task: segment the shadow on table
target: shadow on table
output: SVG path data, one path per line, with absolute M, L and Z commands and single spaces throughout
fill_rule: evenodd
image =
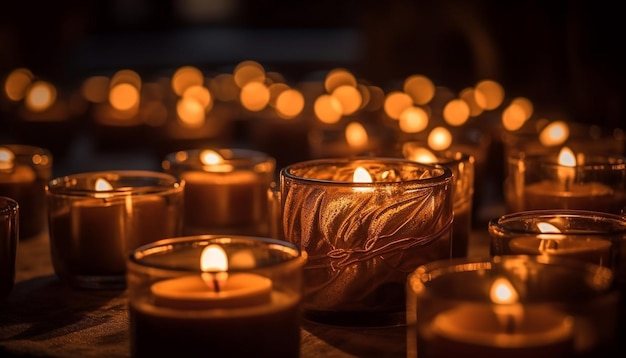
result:
M 0 304 L 0 345 L 11 348 L 14 353 L 32 354 L 33 349 L 44 350 L 44 355 L 54 355 L 47 348 L 55 350 L 62 349 L 63 343 L 81 346 L 100 345 L 120 345 L 128 340 L 128 324 L 126 292 L 121 290 L 115 291 L 101 291 L 77 290 L 67 287 L 54 274 L 35 278 L 17 283 L 9 295 Z

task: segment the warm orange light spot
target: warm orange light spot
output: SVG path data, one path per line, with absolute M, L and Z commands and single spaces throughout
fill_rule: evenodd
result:
M 270 93 L 268 87 L 264 83 L 260 82 L 249 82 L 241 88 L 240 99 L 241 103 L 243 107 L 251 111 L 259 111 L 263 109 L 268 105 L 270 98 Z
M 561 232 L 558 228 L 553 225 L 549 223 L 544 222 L 540 222 L 536 224 L 538 228 L 541 233 L 561 233 Z
M 366 169 L 360 166 L 355 169 L 355 170 L 353 174 L 353 182 L 356 183 L 372 183 L 373 181 L 372 177 Z
M 549 124 L 540 132 L 539 137 L 540 143 L 545 146 L 557 146 L 562 144 L 568 139 L 569 135 L 569 126 L 563 121 L 554 121 Z
M 54 103 L 56 101 L 57 93 L 55 86 L 48 82 L 44 81 L 36 81 L 29 88 L 26 95 L 25 102 L 26 107 L 30 110 L 36 112 L 40 112 L 45 110 L 51 107 Z
M 276 100 L 276 110 L 280 116 L 287 119 L 295 117 L 301 113 L 304 107 L 304 97 L 300 91 L 293 89 L 288 89 L 279 94 Z
M 428 125 L 429 121 L 428 115 L 426 111 L 420 107 L 410 106 L 403 111 L 400 116 L 399 121 L 399 127 L 402 132 L 407 133 L 417 133 L 422 131 L 426 129 Z
M 435 127 L 430 133 L 427 140 L 428 146 L 435 151 L 439 151 L 447 149 L 451 146 L 452 142 L 452 137 L 450 132 L 444 127 Z
M 353 74 L 347 70 L 342 68 L 338 68 L 330 71 L 326 76 L 324 83 L 324 87 L 327 93 L 331 93 L 340 86 L 345 85 L 353 87 L 357 86 L 357 81 Z
M 13 152 L 6 148 L 0 148 L 0 170 L 9 170 L 13 168 L 14 164 L 14 160 L 15 156 Z
M 412 75 L 405 80 L 403 84 L 403 91 L 411 97 L 415 104 L 424 105 L 431 101 L 434 96 L 435 92 L 435 87 L 432 81 L 428 77 L 421 75 Z
M 111 88 L 109 95 L 109 101 L 112 107 L 118 110 L 122 111 L 126 111 L 135 108 L 139 103 L 139 92 L 136 87 L 129 83 L 121 83 Z
M 434 153 L 426 148 L 420 147 L 408 147 L 406 144 L 403 148 L 404 155 L 408 159 L 420 163 L 437 163 L 438 160 Z
M 94 103 L 103 103 L 107 100 L 109 92 L 110 84 L 110 79 L 105 76 L 91 76 L 84 81 L 81 87 L 81 95 L 88 101 Z
M 188 87 L 195 86 L 199 86 L 203 85 L 204 81 L 204 76 L 202 72 L 197 68 L 193 66 L 184 66 L 177 69 L 174 73 L 172 77 L 171 83 L 172 89 L 176 95 L 181 96 Z
M 194 128 L 198 128 L 203 126 L 206 120 L 206 113 L 204 108 L 201 103 L 196 100 L 192 98 L 187 98 L 183 97 L 178 100 L 176 108 L 176 111 L 179 123 L 180 123 L 186 127 Z
M 502 124 L 505 129 L 509 131 L 515 131 L 519 129 L 523 126 L 526 121 L 525 111 L 520 105 L 512 103 L 503 110 L 502 115 Z
M 360 148 L 365 147 L 368 143 L 368 135 L 365 129 L 360 123 L 356 122 L 351 122 L 346 126 L 345 134 L 346 140 L 351 148 Z
M 207 112 L 212 108 L 213 102 L 210 91 L 205 87 L 198 85 L 192 85 L 186 89 L 183 93 L 182 97 L 194 99 L 200 103 Z
M 315 100 L 314 105 L 314 111 L 317 117 L 321 122 L 325 123 L 330 124 L 338 122 L 342 115 L 342 107 L 340 101 L 336 98 L 330 95 L 326 94 L 322 94 Z
M 361 95 L 357 88 L 349 85 L 341 85 L 332 91 L 331 95 L 339 100 L 341 104 L 342 108 L 342 115 L 349 115 L 357 111 L 361 105 L 362 101 Z
M 212 244 L 204 248 L 201 254 L 200 262 L 200 266 L 203 273 L 201 276 L 207 285 L 215 291 L 219 291 L 221 286 L 223 286 L 228 277 L 227 271 L 229 266 L 227 256 L 225 251 L 220 245 Z
M 392 119 L 399 119 L 403 111 L 412 106 L 413 106 L 413 101 L 411 97 L 407 94 L 403 92 L 397 91 L 393 91 L 388 94 L 385 99 L 384 106 L 385 113 Z
M 527 120 L 532 116 L 534 109 L 534 107 L 532 103 L 529 99 L 522 97 L 518 97 L 516 98 L 515 98 L 511 101 L 511 105 L 514 105 L 518 107 L 522 110 L 523 110 L 525 119 Z
M 476 103 L 476 97 L 475 92 L 473 88 L 466 88 L 460 92 L 459 97 L 465 101 L 468 105 L 470 109 L 470 117 L 474 117 L 478 116 L 484 112 L 483 108 Z
M 254 82 L 265 83 L 266 75 L 264 67 L 259 63 L 255 61 L 243 61 L 237 65 L 233 72 L 234 80 L 237 86 L 243 89 L 248 83 Z
M 217 152 L 213 150 L 208 150 L 208 149 L 201 152 L 199 157 L 201 162 L 205 165 L 214 165 L 223 163 L 224 161 L 223 157 Z
M 495 81 L 491 80 L 483 80 L 477 84 L 475 88 L 476 98 L 476 103 L 480 106 L 486 110 L 492 110 L 496 108 L 503 102 L 504 98 L 504 90 L 500 84 Z
M 462 99 L 455 99 L 450 101 L 444 106 L 443 113 L 444 120 L 451 126 L 460 126 L 467 122 L 470 114 L 470 108 L 468 104 Z
M 558 164 L 562 166 L 573 167 L 575 167 L 577 163 L 576 162 L 576 158 L 572 150 L 567 147 L 563 147 L 559 153 L 558 160 Z
M 113 188 L 113 186 L 107 180 L 102 178 L 98 178 L 97 180 L 96 178 L 96 185 L 94 186 L 97 192 L 98 191 L 103 191 L 112 190 Z
M 4 91 L 9 99 L 13 101 L 18 101 L 24 98 L 26 91 L 28 87 L 33 81 L 34 77 L 31 71 L 25 68 L 19 68 L 10 72 L 5 81 L 4 86 Z
M 493 303 L 498 304 L 513 304 L 519 302 L 519 296 L 518 294 L 512 285 L 507 279 L 503 278 L 497 278 L 493 283 L 491 287 L 490 294 L 490 298 Z

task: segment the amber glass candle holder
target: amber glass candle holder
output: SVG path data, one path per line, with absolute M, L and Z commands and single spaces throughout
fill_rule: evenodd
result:
M 436 357 L 605 357 L 614 352 L 616 341 L 618 294 L 612 288 L 612 271 L 608 268 L 571 259 L 545 256 L 510 255 L 481 259 L 456 259 L 431 262 L 415 270 L 407 279 L 407 357 L 431 358 Z
M 46 149 L 28 145 L 14 144 L 0 145 L 0 195 L 8 197 L 17 201 L 20 207 L 20 238 L 30 238 L 42 232 L 46 227 L 46 208 L 45 187 L 52 175 L 52 154 Z
M 300 357 L 300 329 L 302 290 L 302 269 L 307 256 L 294 245 L 281 240 L 259 237 L 207 235 L 200 235 L 167 239 L 143 246 L 132 252 L 128 259 L 128 283 L 131 355 L 135 357 L 174 356 L 193 356 L 200 352 L 217 357 Z
M 86 172 L 57 178 L 51 181 L 46 188 L 48 200 L 50 245 L 53 266 L 56 273 L 64 282 L 74 287 L 100 289 L 121 289 L 125 287 L 126 256 L 139 246 L 165 238 L 180 235 L 182 231 L 182 212 L 184 183 L 169 174 L 149 171 L 113 171 L 111 172 Z
M 17 202 L 11 198 L 0 196 L 0 299 L 6 297 L 12 290 L 15 280 L 16 251 L 18 243 L 18 237 L 19 207 Z
M 268 191 L 275 177 L 275 159 L 262 152 L 245 149 L 196 149 L 169 153 L 162 163 L 164 171 L 185 181 L 184 199 L 184 224 L 183 233 L 187 235 L 212 234 L 234 234 L 258 236 L 268 236 L 270 232 L 268 205 Z
M 447 167 L 452 171 L 453 177 L 453 211 L 454 215 L 452 249 L 452 257 L 466 257 L 468 254 L 468 248 L 469 236 L 472 229 L 472 212 L 474 191 L 475 169 L 475 160 L 473 156 L 459 151 L 428 151 L 420 142 L 404 142 L 402 149 L 403 157 L 416 162 L 441 164 Z
M 379 326 L 404 324 L 405 298 L 404 290 L 407 274 L 420 265 L 438 259 L 450 258 L 452 233 L 452 174 L 449 168 L 438 165 L 428 165 L 397 158 L 337 159 L 314 160 L 296 163 L 282 169 L 280 176 L 282 215 L 282 224 L 285 240 L 293 243 L 308 253 L 309 259 L 304 269 L 305 285 L 304 315 L 307 320 L 335 325 Z

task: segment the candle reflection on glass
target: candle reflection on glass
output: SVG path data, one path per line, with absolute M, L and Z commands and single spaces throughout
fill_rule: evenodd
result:
M 212 356 L 299 357 L 300 348 L 300 305 L 302 294 L 302 267 L 308 256 L 286 241 L 258 237 L 203 235 L 162 240 L 139 248 L 130 255 L 128 263 L 129 301 L 131 354 L 135 357 L 150 357 L 156 355 L 194 355 L 208 347 Z

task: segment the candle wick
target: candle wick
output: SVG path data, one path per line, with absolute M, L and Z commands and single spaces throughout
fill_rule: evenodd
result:
M 220 292 L 220 288 L 219 283 L 217 277 L 217 275 L 213 274 L 212 276 L 213 284 L 215 292 Z
M 513 315 L 506 315 L 505 330 L 506 333 L 509 334 L 514 334 L 516 329 L 515 319 L 514 319 Z

